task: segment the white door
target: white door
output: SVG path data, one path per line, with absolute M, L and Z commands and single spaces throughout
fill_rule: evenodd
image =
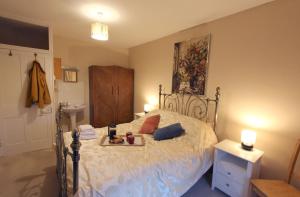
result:
M 0 154 L 6 155 L 11 154 L 47 148 L 51 148 L 53 121 L 52 112 L 52 105 L 50 105 L 41 110 L 35 105 L 30 108 L 26 108 L 25 106 L 29 80 L 28 73 L 32 66 L 32 62 L 34 58 L 33 52 L 29 52 L 13 51 L 13 55 L 9 57 L 7 50 L 0 50 Z M 52 80 L 53 73 L 52 60 L 50 55 L 38 53 L 37 58 L 46 73 L 47 81 L 51 96 L 52 96 L 53 85 Z

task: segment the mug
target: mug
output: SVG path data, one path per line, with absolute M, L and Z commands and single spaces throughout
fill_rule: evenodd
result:
M 133 135 L 128 135 L 127 138 L 127 142 L 130 144 L 134 144 L 134 139 L 135 139 Z

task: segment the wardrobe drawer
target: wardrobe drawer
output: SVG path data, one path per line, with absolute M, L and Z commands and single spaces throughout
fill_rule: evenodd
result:
M 243 185 L 238 183 L 227 177 L 222 174 L 218 173 L 216 173 L 215 176 L 216 180 L 215 181 L 216 187 L 218 188 L 225 193 L 233 197 L 239 197 L 243 196 L 242 191 L 243 193 Z
M 241 161 L 237 159 L 227 158 L 222 159 L 224 160 L 220 160 L 217 164 L 217 171 L 227 177 L 239 183 L 244 184 L 247 179 L 247 173 L 246 169 L 247 167 L 247 163 L 243 161 Z

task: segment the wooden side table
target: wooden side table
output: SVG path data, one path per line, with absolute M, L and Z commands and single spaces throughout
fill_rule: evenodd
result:
M 251 150 L 253 151 L 248 151 L 241 148 L 241 144 L 230 140 L 225 140 L 215 145 L 215 149 L 214 162 L 213 172 L 212 189 L 216 187 L 225 193 L 231 196 L 236 197 L 246 197 L 251 196 L 250 180 L 253 178 L 258 178 L 259 176 L 261 159 L 263 155 L 263 151 L 256 149 Z

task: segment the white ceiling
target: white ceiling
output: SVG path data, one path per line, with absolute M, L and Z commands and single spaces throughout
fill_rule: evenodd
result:
M 88 41 L 93 44 L 122 49 L 128 48 L 151 41 L 193 26 L 242 11 L 271 1 L 273 0 L 100 0 L 96 1 L 88 0 L 0 0 L 0 12 L 2 16 L 7 16 L 19 19 L 22 18 L 31 19 L 34 21 L 49 24 L 53 27 L 54 34 L 79 40 Z M 103 42 L 90 40 L 90 24 L 95 21 L 95 10 L 99 9 L 104 13 L 102 20 L 109 25 L 110 36 L 109 41 Z

